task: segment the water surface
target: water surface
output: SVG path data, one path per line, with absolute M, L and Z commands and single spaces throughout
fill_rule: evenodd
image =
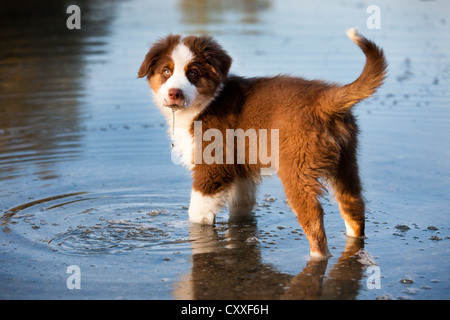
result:
M 235 1 L 158 1 L 131 0 L 94 4 L 90 1 L 78 1 L 82 11 L 82 30 L 67 30 L 66 3 L 47 0 L 34 5 L 2 4 L 0 18 L 0 299 L 100 299 L 446 299 L 450 298 L 450 211 L 450 104 L 449 7 L 445 1 L 413 1 L 379 2 L 382 28 L 370 30 L 366 25 L 368 1 L 355 3 L 263 0 Z M 367 202 L 367 238 L 360 242 L 345 238 L 345 228 L 332 194 L 324 196 L 325 221 L 332 258 L 324 262 L 309 261 L 309 245 L 293 213 L 286 204 L 281 184 L 277 177 L 266 178 L 260 188 L 253 220 L 242 223 L 227 223 L 227 210 L 220 213 L 216 227 L 192 226 L 187 221 L 191 179 L 185 169 L 172 163 L 165 121 L 153 104 L 147 84 L 135 76 L 151 43 L 169 33 L 207 33 L 216 37 L 234 59 L 231 72 L 246 76 L 288 74 L 348 83 L 358 76 L 364 63 L 363 53 L 345 36 L 345 29 L 355 26 L 383 47 L 390 65 L 388 80 L 375 96 L 355 108 L 360 126 L 360 164 Z M 67 289 L 69 265 L 79 265 L 81 273 L 81 289 Z M 367 284 L 374 270 L 379 270 L 380 289 Z

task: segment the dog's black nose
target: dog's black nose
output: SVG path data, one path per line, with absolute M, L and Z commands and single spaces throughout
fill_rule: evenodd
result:
M 184 99 L 183 91 L 180 89 L 176 88 L 172 88 L 168 90 L 168 95 L 170 99 L 175 100 L 180 99 Z

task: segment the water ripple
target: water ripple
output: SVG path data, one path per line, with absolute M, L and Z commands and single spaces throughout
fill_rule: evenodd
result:
M 101 254 L 112 254 L 148 248 L 152 247 L 152 250 L 173 250 L 172 246 L 177 246 L 188 243 L 187 224 L 185 217 L 180 217 L 185 211 L 180 204 L 167 204 L 163 197 L 153 195 L 140 191 L 121 190 L 105 192 L 78 192 L 53 196 L 36 200 L 16 206 L 3 213 L 1 220 L 3 226 L 13 224 L 16 232 L 20 233 L 31 241 L 44 243 L 56 250 L 78 255 Z

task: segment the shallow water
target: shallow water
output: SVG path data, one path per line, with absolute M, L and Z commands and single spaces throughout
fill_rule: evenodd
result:
M 0 25 L 0 298 L 39 299 L 135 298 L 140 299 L 450 299 L 450 211 L 450 106 L 449 5 L 444 1 L 413 1 L 380 2 L 381 29 L 368 30 L 366 8 L 372 3 L 305 2 L 265 0 L 224 2 L 180 1 L 157 2 L 138 0 L 109 2 L 95 5 L 87 1 L 80 1 L 82 30 L 67 30 L 64 2 L 47 0 L 36 5 L 2 4 Z M 331 193 L 323 199 L 326 226 L 332 258 L 325 262 L 308 261 L 309 245 L 291 210 L 286 205 L 282 187 L 277 177 L 267 178 L 261 186 L 253 221 L 228 224 L 226 210 L 219 215 L 216 227 L 190 226 L 187 219 L 191 180 L 185 169 L 172 163 L 165 121 L 153 105 L 147 83 L 135 77 L 143 57 L 154 40 L 169 33 L 208 33 L 214 35 L 233 57 L 232 73 L 251 76 L 284 73 L 347 83 L 354 80 L 362 69 L 364 58 L 358 48 L 345 37 L 345 28 L 360 25 L 360 32 L 373 39 L 384 48 L 390 65 L 388 80 L 375 96 L 356 107 L 360 128 L 360 164 L 367 202 L 367 238 L 358 242 L 346 239 L 344 225 Z M 81 289 L 67 289 L 67 268 L 72 265 L 80 266 Z

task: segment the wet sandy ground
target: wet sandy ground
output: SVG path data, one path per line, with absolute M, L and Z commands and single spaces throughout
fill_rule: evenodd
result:
M 380 29 L 367 29 L 368 3 L 256 0 L 223 2 L 213 1 L 204 6 L 202 1 L 117 1 L 94 5 L 88 1 L 79 1 L 82 12 L 81 30 L 67 30 L 66 4 L 48 0 L 34 4 L 1 4 L 0 21 L 0 299 L 39 299 L 186 299 L 450 299 L 450 224 L 449 217 L 450 197 L 450 55 L 450 6 L 444 1 L 384 1 L 378 3 L 381 20 Z M 355 26 L 383 47 L 390 64 L 388 81 L 375 96 L 356 107 L 360 128 L 360 164 L 367 202 L 367 239 L 355 242 L 345 236 L 345 227 L 331 193 L 322 200 L 326 213 L 325 220 L 332 258 L 321 263 L 308 260 L 308 242 L 287 204 L 278 177 L 267 178 L 261 186 L 253 220 L 239 224 L 228 224 L 226 210 L 219 215 L 216 227 L 191 226 L 187 221 L 191 179 L 185 169 L 172 163 L 165 122 L 152 103 L 146 82 L 136 78 L 137 70 L 148 48 L 154 40 L 169 33 L 208 33 L 215 36 L 234 58 L 232 73 L 251 76 L 285 73 L 346 83 L 354 80 L 362 69 L 364 58 L 359 50 L 345 35 L 345 29 Z M 69 289 L 67 268 L 73 264 L 79 267 L 81 289 Z

